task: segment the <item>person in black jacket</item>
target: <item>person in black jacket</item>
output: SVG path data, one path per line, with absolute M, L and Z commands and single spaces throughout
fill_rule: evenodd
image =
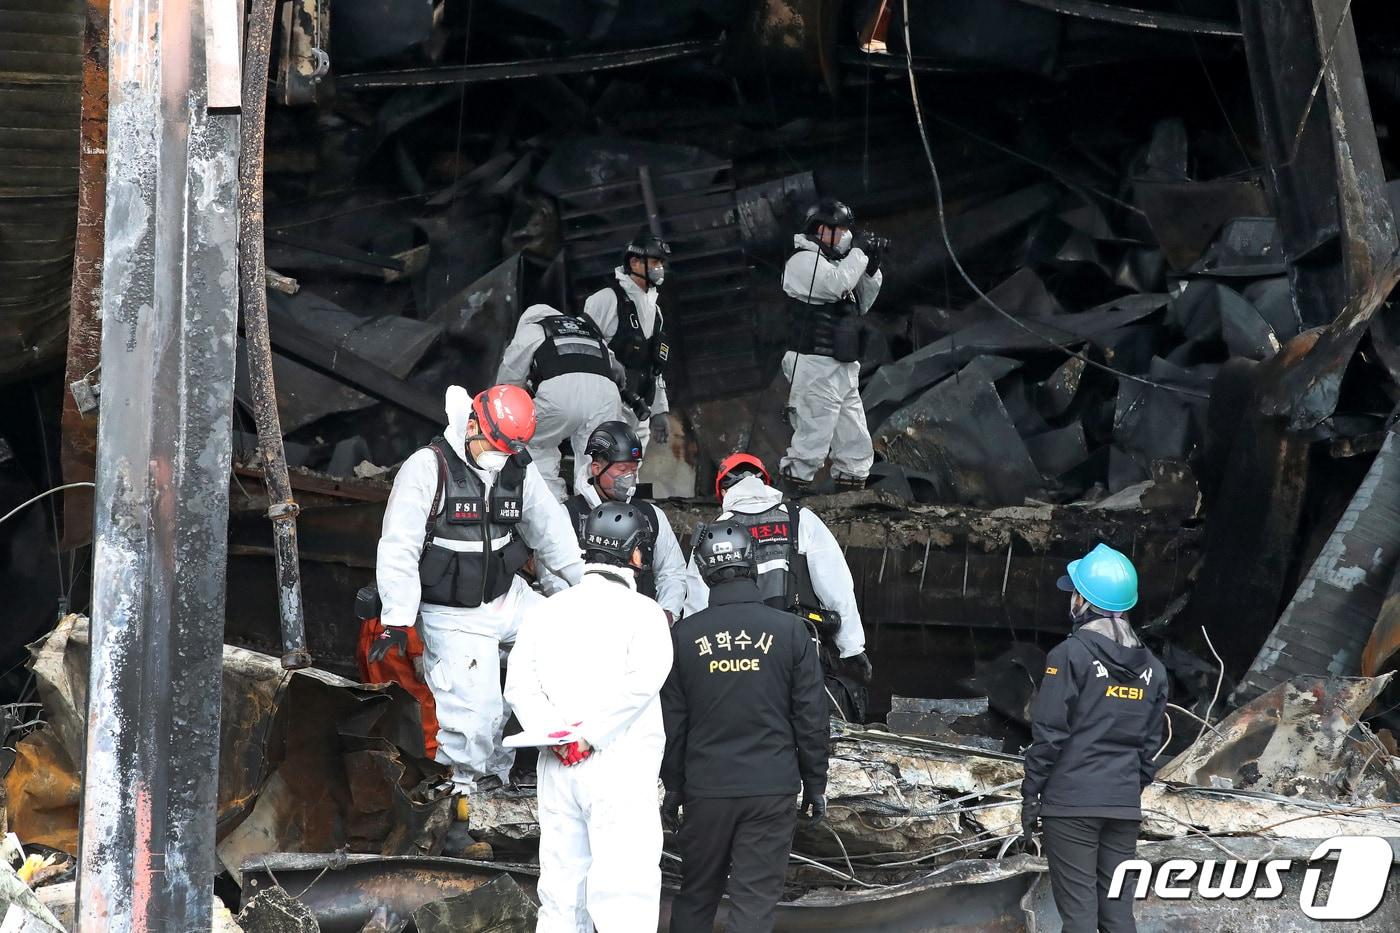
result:
M 1082 559 L 1071 562 L 1058 587 L 1071 593 L 1072 634 L 1048 654 L 1046 670 L 1032 708 L 1032 743 L 1025 753 L 1025 775 L 1022 787 L 1022 826 L 1028 842 L 1040 822 L 1053 894 L 1066 933 L 1135 933 L 1131 893 L 1111 899 L 1106 895 L 1116 867 L 1134 856 L 1141 818 L 1140 793 L 1152 780 L 1160 750 L 1167 697 L 1166 671 L 1160 661 L 1144 646 L 1123 614 L 1137 602 L 1137 573 L 1126 556 L 1101 543 Z
M 798 813 L 793 801 L 799 782 L 803 792 L 802 811 L 811 826 L 824 819 L 828 761 L 828 706 L 817 649 L 805 624 L 793 614 L 764 605 L 756 581 L 756 547 L 747 529 L 741 523 L 723 520 L 697 532 L 696 558 L 710 588 L 708 608 L 675 624 L 673 631 L 675 662 L 661 695 L 667 742 L 660 774 L 666 787 L 662 817 L 670 829 L 679 828 L 683 883 L 672 907 L 670 933 L 710 933 L 726 886 L 731 901 L 727 929 L 733 933 L 772 931 Z

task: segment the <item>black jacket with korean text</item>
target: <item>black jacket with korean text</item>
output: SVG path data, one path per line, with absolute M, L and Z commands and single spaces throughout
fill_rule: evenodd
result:
M 1032 745 L 1026 749 L 1023 800 L 1032 802 L 1039 798 L 1042 816 L 1077 816 L 1140 820 L 1140 791 L 1150 783 L 1158 766 L 1153 757 L 1161 749 L 1167 693 L 1166 670 L 1124 619 L 1095 618 L 1076 627 L 1071 635 L 1047 655 L 1045 674 L 1032 706 Z
M 796 794 L 800 784 L 824 794 L 828 767 L 829 711 L 817 649 L 804 623 L 796 615 L 762 604 L 758 587 L 752 580 L 738 580 L 711 587 L 708 608 L 682 620 L 673 627 L 674 664 L 661 693 L 667 741 L 660 775 L 668 791 L 680 791 L 685 799 Z

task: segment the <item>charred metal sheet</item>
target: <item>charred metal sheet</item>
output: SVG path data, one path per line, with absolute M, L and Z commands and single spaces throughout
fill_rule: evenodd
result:
M 1026 5 L 1068 16 L 1143 29 L 1236 39 L 1242 35 L 1238 23 L 1168 11 L 1144 10 L 1093 0 L 1017 0 Z
M 208 929 L 211 916 L 218 764 L 219 681 L 224 605 L 232 395 L 237 307 L 237 117 L 210 113 L 205 101 L 206 75 L 202 5 L 126 0 L 112 6 L 107 214 L 103 278 L 102 402 L 97 451 L 92 641 L 79 882 L 80 930 L 125 931 L 164 927 Z
M 1205 530 L 1204 561 L 1190 601 L 1191 628 L 1206 625 L 1232 676 L 1246 668 L 1282 607 L 1310 470 L 1309 441 L 1287 430 L 1280 421 L 1257 415 L 1256 394 L 1288 356 L 1302 352 L 1296 341 L 1264 365 L 1244 360 L 1229 361 L 1215 380 L 1208 410 L 1202 479 L 1210 521 Z
M 888 461 L 939 475 L 948 497 L 945 501 L 983 506 L 1018 505 L 1039 485 L 1041 478 L 990 378 L 971 371 L 971 364 L 964 371 L 939 383 L 908 405 L 891 414 L 874 437 L 875 449 Z
M 1165 295 L 1127 296 L 1096 308 L 1074 314 L 1057 315 L 1049 319 L 1029 318 L 1023 320 L 1030 332 L 998 316 L 941 339 L 880 368 L 861 393 L 873 428 L 892 407 L 946 376 L 980 353 L 1047 349 L 1047 341 L 1072 345 L 1091 343 L 1127 325 L 1144 319 L 1161 310 L 1168 303 Z
M 1400 445 L 1394 426 L 1337 525 L 1264 644 L 1235 693 L 1236 702 L 1248 700 L 1295 676 L 1323 674 L 1341 677 L 1359 672 L 1361 656 L 1381 607 L 1400 554 L 1400 540 L 1394 532 L 1400 525 Z
M 77 224 L 64 385 L 101 380 L 97 373 L 101 340 L 101 278 L 105 203 L 107 126 L 107 60 L 108 0 L 88 0 L 83 34 L 81 126 L 78 186 Z M 80 413 L 71 392 L 63 393 L 60 463 L 64 483 L 92 481 L 95 464 L 96 416 Z M 65 491 L 62 546 L 66 549 L 89 543 L 92 534 L 93 494 L 87 487 Z
M 716 54 L 722 46 L 719 40 L 695 40 L 644 48 L 587 54 L 558 58 L 543 58 L 509 62 L 343 74 L 334 79 L 336 88 L 340 90 L 475 83 L 538 77 L 542 76 L 589 73 Z
M 527 892 L 533 892 L 538 868 L 504 862 L 480 862 L 440 857 L 270 853 L 256 857 L 242 867 L 244 896 L 274 887 L 280 883 L 301 892 L 298 899 L 312 911 L 323 933 L 359 933 L 379 908 L 384 908 L 384 918 L 388 924 L 410 921 L 415 910 L 432 903 L 473 891 L 502 876 L 514 878 Z
M 1267 204 L 1262 190 L 1257 183 L 1248 181 L 1211 181 L 1195 182 L 1139 180 L 1133 184 L 1133 199 L 1145 213 L 1147 223 L 1174 270 L 1185 270 L 1196 262 L 1224 224 L 1235 217 L 1254 217 L 1267 213 Z
M 413 914 L 413 924 L 418 933 L 456 933 L 468 930 L 492 931 L 496 933 L 534 933 L 538 915 L 538 907 L 511 876 L 503 874 L 469 892 L 421 906 Z
M 1348 308 L 1353 331 L 1375 309 L 1373 304 L 1357 315 L 1358 300 L 1385 279 L 1397 247 L 1395 223 L 1385 192 L 1384 177 L 1362 71 L 1349 0 L 1285 0 L 1273 3 L 1239 3 L 1256 114 L 1267 162 L 1271 199 L 1282 230 L 1283 246 L 1296 301 L 1305 327 L 1327 324 Z
M 51 365 L 63 353 L 72 283 L 76 202 L 79 175 L 80 79 L 83 73 L 85 6 L 84 0 L 14 0 L 0 14 L 0 184 L 0 267 L 5 269 L 6 287 L 0 291 L 0 382 L 22 380 Z
M 1270 276 L 1284 273 L 1287 268 L 1277 222 L 1273 217 L 1237 217 L 1222 225 L 1218 235 L 1200 258 L 1188 271 L 1192 275 L 1212 276 L 1225 278 Z
M 817 930 L 862 933 L 878 928 L 889 933 L 935 933 L 959 930 L 1020 931 L 1026 922 L 1019 903 L 1043 869 L 1042 863 L 1022 855 L 1002 860 L 967 860 L 953 863 L 921 879 L 868 892 L 818 892 L 778 904 L 774 932 Z M 334 856 L 273 854 L 245 868 L 245 892 L 276 887 L 275 878 L 294 890 L 307 889 L 301 900 L 313 911 L 324 933 L 358 933 L 381 905 L 390 924 L 409 917 L 421 905 L 484 888 L 496 878 L 511 877 L 525 892 L 534 892 L 537 870 L 534 866 L 442 858 L 384 858 L 351 856 L 340 865 Z M 658 931 L 667 930 L 674 887 L 664 886 Z M 728 906 L 722 903 L 717 923 L 724 923 Z
M 274 350 L 270 378 L 277 386 L 278 411 L 283 430 L 291 432 L 331 412 L 361 410 L 379 399 L 440 426 L 446 423 L 441 399 L 406 381 L 407 374 L 442 334 L 438 325 L 397 316 L 361 317 L 305 290 L 292 297 L 275 293 L 268 298 L 270 338 Z M 239 398 L 258 401 L 251 385 L 252 367 L 239 366 Z
M 1299 677 L 1278 685 L 1237 710 L 1210 729 L 1202 729 L 1197 741 L 1158 771 L 1158 781 L 1203 786 L 1222 786 L 1320 801 L 1376 797 L 1395 801 L 1400 785 L 1388 754 L 1378 754 L 1379 742 L 1362 723 L 1362 716 L 1391 678 Z
M 1292 429 L 1302 431 L 1315 427 L 1335 412 L 1344 376 L 1368 323 L 1400 279 L 1400 263 L 1392 259 L 1374 271 L 1374 277 L 1367 280 L 1361 293 L 1350 299 L 1335 320 L 1314 335 L 1308 349 L 1298 356 L 1280 354 L 1287 362 L 1260 398 L 1260 411 L 1266 415 L 1285 418 Z M 1301 299 L 1301 293 L 1295 285 L 1295 302 Z

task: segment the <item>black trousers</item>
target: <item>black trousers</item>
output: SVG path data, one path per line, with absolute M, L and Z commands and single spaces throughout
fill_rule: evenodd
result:
M 1042 816 L 1043 838 L 1054 900 L 1063 922 L 1063 933 L 1136 933 L 1131 886 L 1126 886 L 1117 899 L 1107 897 L 1115 869 L 1122 862 L 1135 857 L 1140 821 L 1109 818 Z
M 680 835 L 682 884 L 672 907 L 670 933 L 712 933 L 719 903 L 727 890 L 730 900 L 727 928 L 730 933 L 768 933 L 773 929 L 775 908 L 782 891 L 797 815 L 796 794 L 772 796 L 686 800 Z

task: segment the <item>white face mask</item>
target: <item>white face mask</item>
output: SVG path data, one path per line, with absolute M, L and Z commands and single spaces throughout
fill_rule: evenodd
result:
M 477 454 L 475 458 L 477 466 L 484 470 L 494 473 L 498 472 L 506 465 L 510 455 L 499 451 L 490 450 Z
M 850 229 L 846 229 L 842 234 L 833 248 L 834 252 L 839 255 L 844 255 L 848 253 L 851 248 L 853 240 L 853 235 Z

